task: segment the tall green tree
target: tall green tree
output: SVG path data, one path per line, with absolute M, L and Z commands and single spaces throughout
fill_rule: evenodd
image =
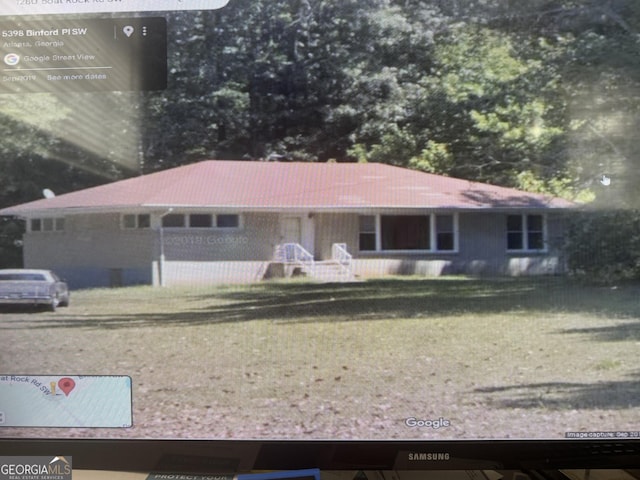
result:
M 362 20 L 370 10 L 374 11 L 386 2 L 348 0 L 343 2 L 277 1 L 272 2 L 237 0 L 222 10 L 187 14 L 175 14 L 170 20 L 171 40 L 169 89 L 160 95 L 148 95 L 149 117 L 144 144 L 150 170 L 206 157 L 227 158 L 286 158 L 304 160 L 321 160 L 342 156 L 348 146 L 344 131 L 351 131 L 355 126 L 327 122 L 336 106 L 342 103 L 349 77 L 344 67 L 372 52 L 358 51 L 368 39 Z

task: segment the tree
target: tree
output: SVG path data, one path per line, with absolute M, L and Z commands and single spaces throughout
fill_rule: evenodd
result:
M 612 207 L 638 207 L 640 199 L 636 185 L 640 179 L 634 134 L 639 128 L 637 112 L 640 98 L 638 39 L 640 32 L 640 3 L 625 0 L 580 0 L 550 3 L 544 2 L 525 2 L 501 14 L 495 7 L 491 25 L 522 39 L 524 32 L 532 38 L 539 38 L 556 48 L 556 54 L 545 57 L 545 64 L 552 64 L 559 74 L 559 83 L 565 108 L 563 157 L 575 188 L 592 191 L 597 205 Z M 603 187 L 598 183 L 603 174 L 613 178 L 611 189 Z M 526 48 L 527 42 L 518 42 Z
M 558 96 L 558 71 L 552 66 L 543 65 L 543 55 L 555 53 L 550 46 L 524 53 L 517 50 L 508 34 L 475 25 L 458 25 L 436 34 L 429 48 L 422 48 L 422 57 L 413 64 L 381 67 L 376 74 L 358 74 L 369 87 L 359 89 L 368 95 L 369 101 L 354 95 L 363 117 L 357 134 L 358 151 L 370 160 L 397 163 L 432 172 L 481 180 L 508 186 L 519 186 L 518 174 L 524 171 L 534 172 L 537 178 L 549 181 L 564 175 L 564 165 L 561 159 L 561 138 L 563 131 L 563 105 Z M 434 31 L 442 25 L 434 21 Z
M 123 159 L 127 148 L 126 136 L 121 133 L 129 125 L 128 121 L 116 120 L 116 116 L 123 115 L 121 96 L 91 97 L 84 94 L 59 96 L 47 93 L 25 95 L 0 96 L 0 136 L 3 140 L 0 145 L 0 208 L 42 198 L 44 189 L 48 188 L 57 194 L 65 193 L 120 178 L 132 166 Z M 20 220 L 3 217 L 0 221 L 0 267 L 21 265 L 20 239 L 25 227 Z
M 327 131 L 326 118 L 333 106 L 341 100 L 345 78 L 342 69 L 352 56 L 349 44 L 357 36 L 359 17 L 376 2 L 349 1 L 339 2 L 275 1 L 271 2 L 238 0 L 223 10 L 174 15 L 171 20 L 174 50 L 170 52 L 170 86 L 165 93 L 148 95 L 149 114 L 145 139 L 145 150 L 149 169 L 161 168 L 203 158 L 264 158 L 271 157 L 310 160 L 325 159 L 344 150 L 342 137 Z

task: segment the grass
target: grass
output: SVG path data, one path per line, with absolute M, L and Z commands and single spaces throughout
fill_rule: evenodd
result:
M 581 285 L 561 278 L 514 279 L 424 278 L 404 277 L 349 284 L 319 284 L 302 281 L 208 288 L 131 288 L 72 292 L 72 305 L 55 313 L 10 312 L 0 315 L 0 363 L 19 373 L 129 374 L 134 380 L 134 430 L 102 432 L 108 436 L 287 438 L 437 438 L 554 437 L 575 430 L 631 430 L 640 420 L 640 386 L 635 359 L 640 352 L 640 288 L 631 284 L 614 289 Z M 409 417 L 450 419 L 451 427 L 441 430 L 408 428 L 403 421 Z

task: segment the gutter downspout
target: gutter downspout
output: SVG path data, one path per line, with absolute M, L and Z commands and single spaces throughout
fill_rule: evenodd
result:
M 165 262 L 164 239 L 163 218 L 167 215 L 173 212 L 173 208 L 169 208 L 168 210 L 159 216 L 160 220 L 159 233 L 160 248 L 159 263 L 159 278 L 161 287 L 166 287 Z

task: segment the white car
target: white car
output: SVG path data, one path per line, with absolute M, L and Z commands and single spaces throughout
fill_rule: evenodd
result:
M 0 305 L 22 305 L 45 306 L 51 311 L 55 311 L 58 306 L 62 307 L 70 305 L 70 294 L 67 284 L 59 278 L 52 272 L 48 270 L 24 269 L 0 269 Z

